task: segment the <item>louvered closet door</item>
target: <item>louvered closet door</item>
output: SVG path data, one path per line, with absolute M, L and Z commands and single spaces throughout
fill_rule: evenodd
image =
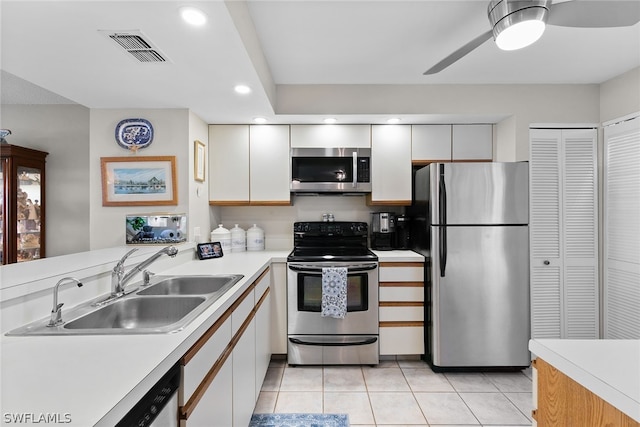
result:
M 599 338 L 598 292 L 597 191 L 597 135 L 595 129 L 530 129 L 530 239 L 532 322 L 532 338 Z
M 564 322 L 563 338 L 590 339 L 599 337 L 598 258 L 598 226 L 597 199 L 598 195 L 597 174 L 597 137 L 596 130 L 578 130 L 562 130 L 563 165 L 562 174 L 563 183 L 562 187 L 563 213 L 562 217 L 563 263 L 564 267 L 563 278 Z
M 531 296 L 532 338 L 559 338 L 561 334 L 561 294 L 560 289 L 562 265 L 560 254 L 560 219 L 561 215 L 560 192 L 560 159 L 561 131 L 532 129 L 530 137 L 530 187 L 529 191 L 530 203 L 530 276 Z
M 605 147 L 605 228 L 604 321 L 604 338 L 615 339 L 640 339 L 640 166 L 640 117 L 635 119 L 606 127 L 604 131 Z

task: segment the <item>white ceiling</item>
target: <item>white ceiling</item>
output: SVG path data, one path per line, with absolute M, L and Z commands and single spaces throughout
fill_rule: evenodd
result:
M 259 115 L 281 123 L 310 122 L 310 117 L 277 115 L 277 85 L 358 84 L 383 85 L 454 84 L 598 84 L 640 65 L 640 24 L 624 28 L 571 28 L 548 26 L 543 38 L 532 46 L 516 52 L 501 52 L 491 40 L 439 74 L 426 76 L 423 72 L 453 51 L 490 28 L 486 13 L 488 0 L 460 1 L 402 0 L 246 1 L 106 1 L 86 0 L 64 1 L 0 0 L 1 37 L 2 103 L 56 103 L 75 102 L 91 108 L 189 108 L 208 123 L 247 123 Z M 170 60 L 165 63 L 139 63 L 104 35 L 100 30 L 137 30 Z M 177 9 L 186 4 L 197 6 L 208 15 L 205 27 L 193 28 L 181 21 Z M 253 88 L 251 95 L 239 96 L 233 92 L 233 85 L 243 83 Z M 354 116 L 352 122 L 374 122 L 371 116 Z

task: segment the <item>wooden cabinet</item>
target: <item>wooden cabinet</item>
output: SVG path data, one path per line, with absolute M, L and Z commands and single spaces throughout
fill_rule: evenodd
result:
M 262 205 L 290 205 L 289 125 L 209 125 L 209 199 L 211 205 L 233 206 Z
M 410 205 L 412 200 L 411 137 L 411 125 L 371 125 L 371 171 L 372 193 L 368 202 L 372 205 Z
M 424 354 L 424 264 L 420 262 L 381 262 L 379 270 L 379 288 L 380 355 L 417 355 Z
M 599 426 L 638 427 L 640 424 L 630 417 L 572 379 L 542 359 L 538 358 L 533 361 L 533 367 L 537 372 L 536 383 L 537 408 L 533 410 L 533 417 L 538 427 L 565 426 L 575 426 L 594 427 Z
M 291 125 L 291 148 L 307 147 L 320 148 L 371 148 L 371 125 Z
M 190 349 L 181 360 L 182 372 L 182 382 L 179 392 L 180 418 L 182 427 L 218 426 L 223 427 L 248 425 L 271 357 L 269 337 L 270 333 L 270 308 L 268 299 L 270 295 L 270 269 L 266 269 L 242 294 Z
M 530 177 L 529 181 L 530 213 L 530 270 L 532 338 L 578 338 L 593 339 L 599 337 L 598 243 L 598 210 L 597 133 L 595 129 L 530 129 Z
M 461 125 L 412 125 L 412 163 L 417 164 L 425 164 L 433 162 L 466 161 L 492 161 L 493 155 L 493 125 L 487 124 Z
M 0 249 L 0 264 L 6 264 L 27 261 L 45 257 L 45 230 L 46 226 L 45 215 L 45 158 L 49 153 L 2 143 L 0 147 L 1 152 L 0 163 L 0 230 L 2 242 Z

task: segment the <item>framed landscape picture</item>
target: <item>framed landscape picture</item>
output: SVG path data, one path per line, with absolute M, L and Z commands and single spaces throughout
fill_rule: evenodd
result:
M 144 206 L 177 205 L 177 194 L 175 156 L 157 156 L 137 157 L 101 157 L 102 192 L 103 206 Z

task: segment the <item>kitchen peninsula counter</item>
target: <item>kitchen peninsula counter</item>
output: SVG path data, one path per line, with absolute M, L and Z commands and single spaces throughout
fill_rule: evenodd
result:
M 259 276 L 273 262 L 285 262 L 288 251 L 258 251 L 226 254 L 223 258 L 200 261 L 188 261 L 156 273 L 162 275 L 244 274 L 243 278 L 181 331 L 171 334 L 67 336 L 2 336 L 0 340 L 1 396 L 2 425 L 43 425 L 42 416 L 72 426 L 114 426 L 142 397 L 186 352 Z
M 563 375 L 631 419 L 631 424 L 623 424 L 623 422 L 614 422 L 615 425 L 640 425 L 640 340 L 597 340 L 538 339 L 530 341 L 529 348 L 536 357 L 543 360 L 544 365 L 538 369 L 548 369 L 548 365 L 560 373 L 554 373 L 554 383 L 559 383 Z M 557 417 L 564 409 L 582 411 L 577 403 L 573 409 L 571 402 L 564 406 L 561 402 L 574 396 L 563 396 L 565 388 L 557 387 L 557 396 L 537 396 L 538 406 L 538 425 L 550 425 L 543 420 L 546 416 L 543 402 L 546 398 L 554 412 L 552 416 Z M 594 408 L 595 403 L 590 400 L 589 408 L 585 408 L 585 412 L 596 411 L 602 416 L 600 408 Z M 538 372 L 539 391 L 543 379 Z M 591 419 L 592 425 L 598 425 L 598 421 Z M 547 383 L 541 387 L 548 387 Z M 563 420 L 558 418 L 558 423 Z

